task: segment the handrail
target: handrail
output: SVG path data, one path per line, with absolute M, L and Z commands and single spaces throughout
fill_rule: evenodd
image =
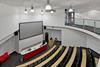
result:
M 71 26 L 51 26 L 43 25 L 48 27 L 46 28 L 49 29 L 56 29 L 56 30 L 69 29 L 76 30 L 87 34 L 92 36 L 98 39 L 100 39 L 100 35 L 97 34 L 93 32 L 83 29 Z
M 1 45 L 2 44 L 9 39 L 14 36 L 14 34 L 15 30 L 13 33 L 11 33 L 0 40 L 0 47 Z

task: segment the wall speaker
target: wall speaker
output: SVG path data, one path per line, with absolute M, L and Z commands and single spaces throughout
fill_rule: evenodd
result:
M 18 31 L 15 31 L 14 34 L 16 37 L 18 35 Z
M 44 29 L 46 29 L 46 26 L 44 26 Z

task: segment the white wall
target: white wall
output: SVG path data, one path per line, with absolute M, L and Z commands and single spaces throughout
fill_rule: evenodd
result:
M 91 36 L 87 35 L 87 47 L 91 48 L 92 49 L 100 54 L 100 40 Z
M 18 17 L 16 8 L 3 4 L 0 4 L 0 10 L 1 8 L 0 13 L 0 40 L 7 36 L 9 35 L 7 34 L 10 34 L 17 30 L 18 28 L 18 20 L 17 22 Z
M 2 4 L 0 4 L 0 10 L 1 8 L 0 13 L 0 41 L 1 43 L 2 39 L 9 35 L 13 34 L 17 29 L 18 31 L 18 23 L 17 19 L 18 21 L 17 9 L 14 7 L 8 5 Z M 15 45 L 15 37 L 14 36 L 12 37 L 8 40 L 1 44 L 0 45 L 0 55 L 1 55 L 6 52 L 11 53 L 16 50 Z M 4 38 L 4 40 L 5 40 L 5 39 Z
M 87 39 L 86 35 L 83 33 L 75 30 L 69 29 L 62 29 L 62 44 L 68 46 L 77 46 L 81 47 L 79 46 L 87 47 L 87 42 L 86 44 Z
M 53 14 L 44 12 L 44 14 L 41 14 L 41 10 L 40 9 L 36 9 L 34 13 L 32 13 L 28 12 L 28 14 L 24 14 L 24 9 L 23 8 L 19 8 L 19 22 L 30 21 L 43 21 L 44 23 L 44 25 L 49 25 L 60 26 L 64 26 L 65 16 L 64 10 L 58 10 Z
M 70 28 L 66 29 L 62 29 L 62 44 L 68 46 L 77 46 L 88 47 L 92 49 L 100 54 L 100 39 L 98 39 L 90 34 L 84 33 L 84 32 L 72 29 L 68 29 Z
M 14 52 L 16 48 L 15 45 L 15 37 L 14 36 L 12 37 L 5 42 L 0 45 L 0 55 L 1 55 L 6 52 L 10 53 L 9 54 L 13 52 L 13 50 Z
M 44 30 L 44 35 L 46 31 L 47 33 L 48 31 L 49 37 L 50 39 L 52 37 L 54 40 L 56 38 L 60 41 L 62 41 L 61 36 L 61 30 L 57 30 L 47 29 L 48 30 Z

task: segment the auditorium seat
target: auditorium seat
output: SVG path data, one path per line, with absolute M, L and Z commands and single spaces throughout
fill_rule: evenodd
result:
M 72 65 L 75 59 L 77 51 L 77 48 L 75 47 L 74 46 L 72 54 L 68 62 L 65 66 L 66 67 L 72 67 Z
M 71 47 L 70 45 L 70 47 L 59 45 L 61 46 L 57 46 L 55 45 L 45 53 L 42 55 L 33 60 L 21 65 L 17 66 L 18 67 L 28 67 L 26 66 L 31 67 L 95 67 L 97 66 L 93 63 L 95 62 L 93 58 L 95 57 L 92 55 L 92 51 L 90 49 L 83 47 Z
M 42 62 L 52 55 L 59 47 L 60 46 L 56 46 L 51 52 L 44 57 L 37 61 L 33 63 L 33 66 L 35 66 Z
M 42 67 L 43 66 L 55 57 L 62 49 L 62 44 L 57 50 L 54 54 L 53 52 L 53 55 L 49 57 L 49 58 L 37 65 L 34 67 Z
M 45 50 L 47 50 L 47 45 L 45 45 L 35 50 L 28 53 L 24 55 L 23 54 L 23 59 L 24 61 L 28 60 L 33 57 L 42 52 Z
M 81 62 L 82 58 L 82 51 L 80 47 L 77 47 L 77 52 L 76 57 L 72 65 L 72 67 L 80 67 Z
M 51 60 L 46 64 L 42 67 L 51 67 L 52 64 L 59 59 L 59 58 L 62 54 L 66 48 L 67 47 L 63 46 L 61 51 Z
M 58 65 L 63 59 L 67 53 L 69 49 L 69 47 L 66 47 L 66 48 L 63 53 L 55 63 L 50 66 L 53 67 L 57 67 Z
M 5 52 L 4 54 L 0 56 L 0 64 L 4 63 L 10 56 L 8 53 L 9 52 Z
M 39 60 L 40 60 L 46 56 L 56 48 L 56 45 L 55 45 L 45 53 L 42 55 L 33 60 L 23 64 L 16 66 L 17 67 L 23 67 L 33 64 L 33 63 L 38 61 Z
M 82 56 L 81 67 L 86 67 L 87 60 L 86 49 L 84 48 L 82 48 Z
M 58 66 L 59 67 L 65 67 L 66 64 L 69 60 L 72 54 L 73 48 L 74 47 L 69 47 L 69 48 L 68 52 L 64 58 Z

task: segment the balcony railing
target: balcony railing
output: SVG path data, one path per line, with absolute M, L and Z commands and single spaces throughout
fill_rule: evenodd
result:
M 100 20 L 96 20 L 88 19 L 80 19 L 76 18 L 75 21 L 75 23 L 73 24 L 68 23 L 65 25 L 77 27 L 80 28 L 93 32 L 100 35 Z

